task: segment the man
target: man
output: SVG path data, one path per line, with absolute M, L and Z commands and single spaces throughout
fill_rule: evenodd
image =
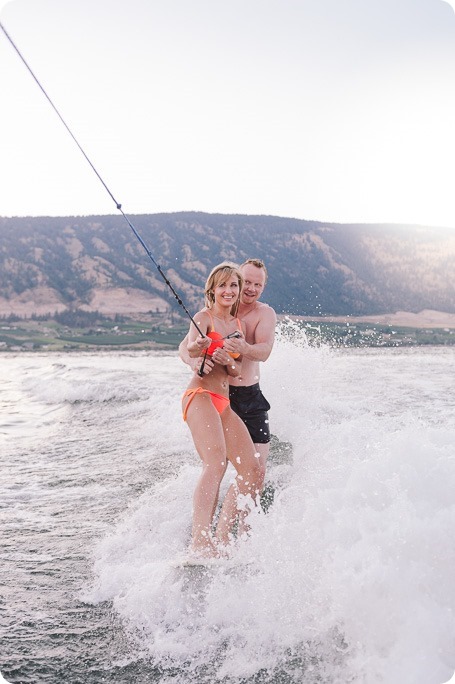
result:
M 229 378 L 231 407 L 239 415 L 246 425 L 254 443 L 261 468 L 262 482 L 264 478 L 270 443 L 270 433 L 268 417 L 270 406 L 261 391 L 259 385 L 260 374 L 259 363 L 267 360 L 273 348 L 276 323 L 276 315 L 274 310 L 266 304 L 258 301 L 265 287 L 267 276 L 267 271 L 263 262 L 258 259 L 248 259 L 240 267 L 244 282 L 240 298 L 238 317 L 244 322 L 246 329 L 245 337 L 227 339 L 224 343 L 224 350 L 242 354 L 242 370 L 241 377 Z M 179 354 L 183 361 L 193 367 L 196 372 L 200 369 L 201 359 L 190 359 L 186 349 L 186 337 L 179 347 Z M 207 357 L 204 367 L 204 373 L 209 373 L 213 367 L 213 362 Z

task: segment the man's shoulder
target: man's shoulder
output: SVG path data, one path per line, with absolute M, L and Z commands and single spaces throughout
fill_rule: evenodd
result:
M 256 302 L 253 308 L 252 308 L 247 311 L 239 311 L 239 318 L 245 321 L 246 325 L 251 327 L 252 325 L 256 326 L 258 323 L 267 322 L 274 323 L 276 320 L 276 314 L 273 308 L 264 302 Z
M 266 317 L 270 319 L 276 319 L 276 313 L 274 309 L 269 305 L 267 303 L 261 302 L 257 302 L 257 310 L 260 318 Z
M 263 308 L 268 309 L 274 312 L 275 313 L 273 308 L 268 304 L 264 302 L 260 301 L 257 301 L 256 303 L 256 307 L 261 309 Z

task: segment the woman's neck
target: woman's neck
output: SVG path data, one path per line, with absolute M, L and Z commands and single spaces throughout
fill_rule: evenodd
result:
M 226 309 L 223 307 L 218 307 L 216 303 L 212 308 L 211 311 L 212 315 L 217 318 L 224 321 L 225 322 L 229 322 L 232 318 L 232 316 L 230 312 L 230 309 Z

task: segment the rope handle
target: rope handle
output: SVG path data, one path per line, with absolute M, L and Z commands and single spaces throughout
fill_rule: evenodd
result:
M 206 360 L 208 355 L 206 350 L 204 354 L 204 355 L 198 374 L 199 377 L 203 377 L 204 373 L 203 372 Z M 241 333 L 239 331 L 235 331 L 220 339 L 224 340 L 226 339 L 239 338 L 241 337 Z

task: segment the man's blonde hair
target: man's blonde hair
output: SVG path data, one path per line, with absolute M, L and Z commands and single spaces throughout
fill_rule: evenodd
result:
M 221 282 L 233 276 L 237 278 L 239 285 L 239 295 L 236 301 L 232 306 L 230 312 L 232 316 L 236 316 L 238 310 L 240 299 L 240 295 L 243 285 L 243 277 L 237 264 L 225 261 L 214 267 L 210 273 L 205 284 L 204 299 L 206 308 L 210 309 L 213 307 L 215 299 L 214 292 L 214 288 Z
M 268 275 L 268 273 L 266 267 L 264 263 L 261 259 L 255 258 L 250 258 L 241 264 L 240 268 L 247 265 L 252 265 L 263 270 L 265 274 L 265 281 L 267 281 Z

